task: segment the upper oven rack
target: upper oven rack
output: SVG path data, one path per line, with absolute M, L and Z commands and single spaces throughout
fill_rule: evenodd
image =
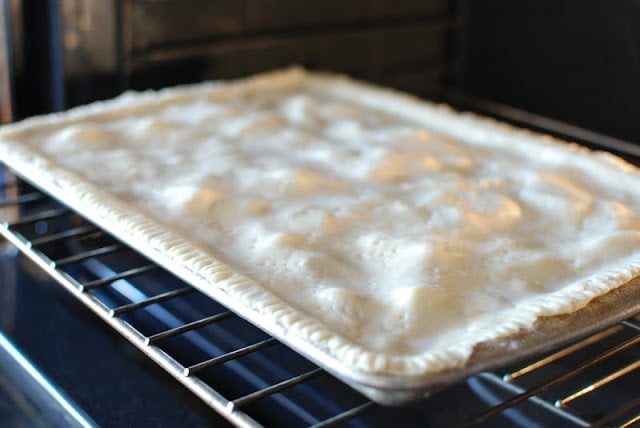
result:
M 273 412 L 287 415 L 297 421 L 297 426 L 329 427 L 348 421 L 354 426 L 369 426 L 372 420 L 398 421 L 406 416 L 408 409 L 384 408 L 365 398 L 248 323 L 114 239 L 84 219 L 6 170 L 4 183 L 0 187 L 0 234 L 139 349 L 217 412 L 237 426 L 246 427 L 276 426 L 275 421 L 263 415 Z M 497 372 L 485 372 L 467 380 L 465 387 L 484 400 L 485 405 L 465 420 L 451 421 L 451 425 L 478 425 L 508 421 L 521 426 L 533 406 L 536 415 L 553 418 L 571 426 L 627 426 L 640 421 L 640 395 L 618 398 L 606 409 L 592 404 L 620 382 L 635 385 L 634 378 L 640 368 L 640 321 L 630 319 L 597 334 L 540 358 Z M 228 388 L 211 372 L 221 368 L 232 371 L 243 385 Z M 287 362 L 290 371 L 285 372 L 273 365 L 274 354 L 268 352 L 279 347 L 277 359 Z M 269 379 L 260 376 L 266 367 L 273 376 Z M 203 307 L 192 307 L 193 302 L 206 303 Z M 339 400 L 323 400 L 337 395 Z

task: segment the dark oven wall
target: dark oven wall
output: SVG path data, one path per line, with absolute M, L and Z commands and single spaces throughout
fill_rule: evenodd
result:
M 12 0 L 9 4 L 13 69 L 15 119 L 113 96 L 129 88 L 144 89 L 211 79 L 237 77 L 297 63 L 313 69 L 338 71 L 437 100 L 456 101 L 450 94 L 463 94 L 500 102 L 635 142 L 640 142 L 639 108 L 640 92 L 640 0 L 622 0 L 605 4 L 598 0 L 515 2 L 507 0 L 211 0 L 51 0 L 43 3 Z
M 294 0 L 224 1 L 181 0 L 158 2 L 133 2 L 125 12 L 131 34 L 126 46 L 128 60 L 125 66 L 131 77 L 130 84 L 137 88 L 216 78 L 230 78 L 297 64 L 314 69 L 346 72 L 357 77 L 429 96 L 442 86 L 445 70 L 447 32 L 450 15 L 448 1 L 392 0 L 321 0 L 299 1 Z
M 640 0 L 622 0 L 611 2 L 595 0 L 543 0 L 532 2 L 501 0 L 479 0 L 469 2 L 467 42 L 465 52 L 464 76 L 460 89 L 464 92 L 578 125 L 585 128 L 640 144 Z
M 437 99 L 447 77 L 449 38 L 455 9 L 449 0 L 310 0 L 306 1 L 288 0 L 50 0 L 35 10 L 32 2 L 15 1 L 24 20 L 21 48 L 29 48 L 17 73 L 19 117 L 50 110 L 56 110 L 116 95 L 126 89 L 147 89 L 205 80 L 237 77 L 297 64 L 313 69 L 336 71 Z

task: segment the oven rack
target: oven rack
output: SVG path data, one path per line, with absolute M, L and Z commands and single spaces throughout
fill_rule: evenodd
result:
M 6 170 L 0 185 L 0 234 L 119 333 L 212 408 L 236 426 L 245 427 L 277 426 L 276 420 L 264 415 L 285 414 L 299 426 L 328 427 L 348 422 L 352 426 L 370 426 L 382 420 L 409 427 L 411 408 L 393 409 L 377 405 L 264 333 L 119 242 L 75 213 Z M 528 425 L 545 419 L 558 426 L 630 426 L 640 421 L 640 393 L 631 397 L 628 391 L 636 392 L 640 361 L 640 321 L 632 318 L 549 354 L 497 372 L 485 372 L 466 380 L 460 387 L 479 398 L 481 403 L 460 419 L 451 420 L 449 424 L 463 426 Z M 216 370 L 231 371 L 239 385 L 224 385 L 216 375 Z M 447 392 L 446 387 L 413 408 L 423 407 Z M 287 369 L 273 363 L 275 358 L 286 363 Z M 269 353 L 277 347 L 279 354 Z M 626 386 L 622 395 L 619 385 Z

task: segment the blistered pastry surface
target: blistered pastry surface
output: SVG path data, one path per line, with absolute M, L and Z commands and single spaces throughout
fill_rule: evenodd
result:
M 115 100 L 9 126 L 0 132 L 0 156 L 14 168 L 51 183 L 48 189 L 130 239 L 131 244 L 162 255 L 161 259 L 217 299 L 223 294 L 259 322 L 348 367 L 364 372 L 415 375 L 463 366 L 477 343 L 514 334 L 542 317 L 571 312 L 638 275 L 640 256 L 640 181 L 634 168 L 616 159 L 342 78 L 293 69 L 241 81 L 171 89 L 156 93 L 126 94 Z

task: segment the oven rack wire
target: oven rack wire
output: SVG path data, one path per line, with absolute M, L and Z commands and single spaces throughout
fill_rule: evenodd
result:
M 17 177 L 0 165 L 0 234 L 120 334 L 217 412 L 238 427 L 276 426 L 263 414 L 286 413 L 299 422 L 298 426 L 327 427 L 347 423 L 351 426 L 369 426 L 369 419 L 396 421 L 409 410 L 385 408 L 372 402 L 190 286 L 167 273 L 64 206 Z M 637 381 L 640 370 L 640 320 L 632 318 L 556 351 L 498 372 L 484 372 L 466 380 L 464 387 L 482 399 L 483 406 L 461 419 L 450 421 L 452 426 L 492 426 L 496 423 L 519 426 L 537 423 L 539 417 L 550 418 L 566 426 L 630 426 L 640 422 L 640 396 Z M 215 370 L 232 371 L 243 385 L 230 388 L 216 379 Z M 275 358 L 286 362 L 287 369 L 272 363 Z M 257 375 L 266 369 L 272 378 Z M 624 387 L 625 394 L 619 394 L 620 384 Z M 269 351 L 279 347 L 277 356 Z M 323 401 L 330 394 L 334 400 Z

